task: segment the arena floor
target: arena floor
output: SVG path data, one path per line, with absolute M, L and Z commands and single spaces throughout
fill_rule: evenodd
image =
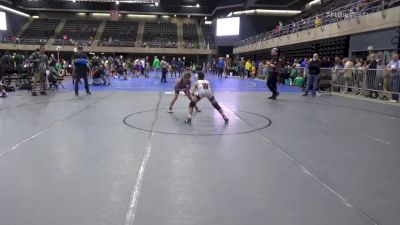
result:
M 302 97 L 298 89 L 281 88 L 282 93 L 278 101 L 268 100 L 264 83 L 260 81 L 212 78 L 212 83 L 216 92 L 216 97 L 231 120 L 227 126 L 205 99 L 199 105 L 204 111 L 195 115 L 191 126 L 183 123 L 187 112 L 188 100 L 182 96 L 177 101 L 174 114 L 167 114 L 166 110 L 171 99 L 172 81 L 164 87 L 154 79 L 140 79 L 114 82 L 113 86 L 93 88 L 92 95 L 75 97 L 67 81 L 65 90 L 45 96 L 31 97 L 25 92 L 17 92 L 0 101 L 0 225 L 187 225 L 367 225 L 371 224 L 397 225 L 400 220 L 400 107 L 336 96 Z

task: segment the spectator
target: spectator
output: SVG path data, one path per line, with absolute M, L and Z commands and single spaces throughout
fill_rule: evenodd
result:
M 167 75 L 168 63 L 166 61 L 165 56 L 163 56 L 161 61 L 160 63 L 162 74 L 161 83 L 167 83 L 166 77 Z
M 355 95 L 360 96 L 361 94 L 361 90 L 363 89 L 364 85 L 364 77 L 365 61 L 362 59 L 356 59 L 356 63 L 354 67 L 355 69 L 355 82 L 357 83 L 354 85 L 358 87 L 358 89 L 355 94 Z
M 45 46 L 41 44 L 39 51 L 33 53 L 29 58 L 30 61 L 33 62 L 34 73 L 34 77 L 32 87 L 32 96 L 36 96 L 36 92 L 35 91 L 37 82 L 40 82 L 40 94 L 42 95 L 46 95 L 45 88 L 46 74 L 48 73 L 49 69 L 49 61 L 48 57 L 45 53 Z
M 183 73 L 184 63 L 181 59 L 182 58 L 178 58 L 177 66 L 178 74 L 179 78 L 181 78 L 181 74 Z
M 75 95 L 78 96 L 79 87 L 80 79 L 83 78 L 85 86 L 86 92 L 89 96 L 91 93 L 89 90 L 88 78 L 88 74 L 90 69 L 89 62 L 87 57 L 83 52 L 83 47 L 79 45 L 78 49 L 78 53 L 73 56 L 73 60 L 75 79 Z
M 389 90 L 392 92 L 400 92 L 400 65 L 399 54 L 396 53 L 392 55 L 392 59 L 388 64 L 386 70 L 386 72 L 389 76 L 390 81 L 390 86 Z M 389 101 L 394 102 L 398 102 L 399 100 L 399 94 L 392 94 L 392 99 Z
M 320 17 L 317 16 L 315 20 L 315 27 L 320 27 L 322 25 L 322 21 Z
M 239 71 L 238 71 L 241 78 L 244 78 L 245 77 L 246 69 L 246 60 L 245 62 L 244 57 L 242 57 L 239 65 Z
M 245 65 L 246 73 L 247 73 L 247 77 L 250 77 L 251 75 L 252 64 L 250 60 L 251 59 L 248 59 Z
M 367 67 L 368 69 L 366 74 L 367 78 L 367 85 L 366 83 L 367 89 L 369 89 L 370 90 L 366 97 L 375 98 L 379 97 L 378 96 L 378 92 L 376 91 L 378 87 L 377 86 L 377 81 L 376 83 L 377 77 L 377 73 L 376 75 L 378 65 L 377 58 L 375 54 L 373 53 L 371 53 L 368 58 L 369 58 L 367 61 Z
M 0 58 L 0 95 L 1 93 L 0 97 L 4 97 L 3 98 L 8 96 L 6 91 L 4 87 L 3 86 L 2 81 L 2 77 L 3 77 L 5 73 L 4 72 L 3 64 L 2 63 L 2 58 Z
M 221 57 L 218 62 L 217 64 L 218 72 L 218 78 L 221 77 L 222 79 L 222 75 L 225 67 L 225 63 L 222 57 Z
M 294 82 L 295 86 L 300 87 L 298 88 L 303 88 L 304 86 L 304 79 L 301 74 L 297 74 L 296 79 L 295 77 Z
M 306 88 L 305 92 L 303 96 L 308 96 L 308 94 L 311 87 L 312 89 L 312 96 L 315 97 L 316 95 L 317 86 L 318 82 L 318 77 L 320 73 L 320 64 L 319 57 L 317 53 L 315 53 L 314 52 L 313 57 L 308 66 L 308 75 Z
M 350 59 L 346 58 L 343 59 L 344 68 L 343 72 L 344 82 L 344 90 L 341 92 L 344 94 L 346 94 L 351 84 L 352 78 L 353 67 L 353 63 Z M 351 88 L 350 89 L 351 91 Z
M 170 64 L 171 65 L 171 69 L 170 71 L 171 79 L 174 74 L 174 78 L 176 78 L 177 70 L 177 62 L 175 58 L 173 58 Z
M 152 66 L 154 69 L 156 74 L 156 78 L 159 78 L 160 66 L 160 61 L 157 56 L 155 56 L 153 62 Z

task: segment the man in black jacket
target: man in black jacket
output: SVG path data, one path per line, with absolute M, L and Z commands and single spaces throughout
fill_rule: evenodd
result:
M 83 47 L 79 45 L 78 49 L 78 53 L 75 54 L 73 58 L 74 71 L 75 75 L 75 95 L 78 96 L 79 86 L 79 82 L 82 77 L 83 77 L 85 86 L 86 92 L 89 96 L 91 93 L 89 90 L 88 78 L 88 74 L 90 69 L 88 57 L 84 54 L 83 53 Z
M 314 53 L 313 55 L 313 59 L 309 62 L 308 67 L 308 75 L 306 88 L 305 93 L 303 96 L 308 96 L 309 91 L 312 84 L 312 96 L 315 97 L 318 83 L 318 77 L 320 73 L 320 70 L 321 64 L 319 60 L 319 57 L 317 53 Z
M 277 48 L 273 48 L 271 51 L 271 55 L 272 57 L 271 62 L 267 65 L 268 67 L 268 73 L 267 86 L 270 90 L 272 93 L 272 97 L 271 95 L 268 99 L 276 100 L 280 93 L 278 92 L 277 88 L 278 76 L 278 72 L 280 69 L 281 64 L 277 61 L 279 61 L 279 51 Z

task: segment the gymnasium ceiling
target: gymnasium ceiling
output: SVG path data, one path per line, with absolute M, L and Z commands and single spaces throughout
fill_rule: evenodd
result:
M 129 13 L 154 14 L 179 15 L 210 16 L 214 17 L 227 15 L 230 12 L 234 11 L 258 9 L 302 10 L 306 4 L 312 0 L 159 0 L 159 5 L 150 4 L 128 3 L 123 3 L 124 0 L 121 0 L 119 6 L 119 11 Z M 1 3 L 7 4 L 13 7 L 26 12 L 51 11 L 92 12 L 108 12 L 115 3 L 117 1 L 109 2 L 100 2 L 103 1 L 110 1 L 108 0 L 76 0 L 75 3 L 70 0 L 0 0 Z M 196 8 L 196 4 L 201 5 Z

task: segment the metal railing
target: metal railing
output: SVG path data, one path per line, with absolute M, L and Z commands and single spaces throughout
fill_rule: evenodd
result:
M 397 6 L 399 4 L 400 0 L 388 0 L 384 1 L 380 0 L 376 0 L 360 6 L 360 4 L 358 1 L 344 6 L 339 7 L 335 9 L 312 16 L 293 23 L 278 27 L 275 29 L 240 41 L 235 43 L 235 47 L 240 47 L 252 44 L 258 43 L 275 38 L 310 29 L 320 27 L 322 30 L 324 25 L 335 23 L 339 23 L 342 21 L 354 18 L 358 18 L 372 13 L 382 11 L 389 8 Z
M 4 39 L 0 39 L 0 43 L 8 44 L 12 44 L 31 45 L 35 45 L 46 44 L 48 41 L 48 39 L 37 39 L 29 38 L 31 39 L 19 38 L 14 39 L 10 38 L 6 38 Z
M 339 69 L 332 69 L 332 86 L 335 87 L 339 91 L 346 92 L 349 90 L 355 91 L 357 93 L 368 95 L 368 93 L 374 92 L 382 95 L 395 94 L 400 94 L 400 69 L 365 69 L 361 68 L 346 69 L 341 68 Z

